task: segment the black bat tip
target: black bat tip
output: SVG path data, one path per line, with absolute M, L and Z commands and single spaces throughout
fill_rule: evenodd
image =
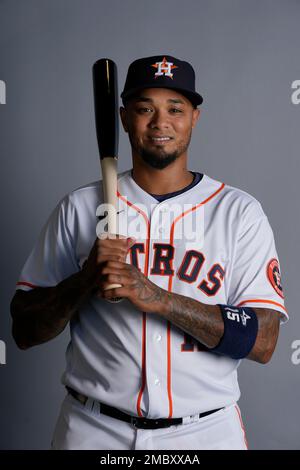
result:
M 107 58 L 99 58 L 93 65 L 93 67 L 94 69 L 100 67 L 108 67 L 106 66 L 112 67 L 116 67 L 116 66 L 115 62 L 111 59 Z

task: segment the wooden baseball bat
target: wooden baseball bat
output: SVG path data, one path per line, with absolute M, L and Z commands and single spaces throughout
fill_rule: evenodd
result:
M 116 210 L 117 208 L 117 166 L 118 152 L 119 132 L 118 109 L 118 97 L 117 66 L 111 59 L 103 58 L 95 62 L 93 66 L 93 77 L 94 99 L 96 130 L 99 153 L 102 172 L 104 202 L 108 205 L 107 215 L 108 233 L 113 234 L 118 234 Z M 118 283 L 108 286 L 108 289 L 112 288 L 121 287 Z M 120 301 L 122 299 L 116 298 L 112 302 Z

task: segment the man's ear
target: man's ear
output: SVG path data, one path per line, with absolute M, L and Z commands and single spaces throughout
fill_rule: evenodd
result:
M 120 108 L 120 115 L 122 124 L 125 132 L 128 133 L 127 118 L 127 113 L 126 109 L 122 106 Z
M 200 109 L 196 108 L 197 109 L 193 109 L 192 124 L 192 128 L 194 128 L 195 127 L 198 120 L 199 120 L 200 114 Z

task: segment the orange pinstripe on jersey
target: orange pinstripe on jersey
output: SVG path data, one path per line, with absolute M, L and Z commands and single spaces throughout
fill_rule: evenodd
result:
M 141 358 L 142 366 L 142 381 L 140 390 L 138 396 L 137 403 L 136 408 L 137 406 L 137 412 L 140 417 L 144 417 L 141 410 L 141 402 L 146 383 L 146 314 L 147 313 L 143 312 L 142 329 L 142 360 Z M 146 223 L 147 229 L 146 252 L 145 257 L 144 276 L 148 277 L 149 261 L 149 255 L 150 233 L 150 222 L 147 216 L 144 211 L 139 208 L 129 201 L 117 191 L 117 194 L 120 199 L 135 210 L 140 214 L 141 214 Z
M 172 393 L 171 372 L 171 324 L 168 320 L 167 325 L 167 385 L 169 404 L 169 418 L 172 418 L 173 414 L 173 406 Z
M 239 419 L 240 423 L 244 436 L 244 441 L 247 449 L 249 449 L 248 442 L 246 436 L 246 434 L 243 422 L 239 408 L 236 404 L 235 407 L 235 408 L 237 412 Z
M 19 283 L 18 281 L 16 285 L 18 285 L 16 286 L 21 285 L 27 286 L 33 288 L 39 287 L 37 286 L 25 281 L 19 281 Z
M 178 216 L 176 217 L 172 223 L 170 233 L 170 244 L 173 245 L 174 241 L 174 232 L 176 223 L 182 218 L 189 214 L 189 213 L 194 211 L 208 202 L 214 197 L 221 191 L 224 189 L 225 185 L 223 182 L 217 191 L 216 191 L 210 196 L 206 199 L 200 203 L 189 209 Z M 170 276 L 168 288 L 170 292 L 172 288 L 173 276 Z
M 173 412 L 172 388 L 171 371 L 171 325 L 168 321 L 167 340 L 167 362 L 168 366 L 167 379 L 168 388 L 169 408 L 169 418 L 172 418 Z M 175 226 L 178 221 L 182 218 L 189 214 L 189 213 L 194 211 L 208 202 L 218 194 L 224 189 L 225 185 L 223 182 L 217 191 L 216 191 L 203 201 L 191 208 L 176 217 L 172 223 L 170 233 L 170 243 L 173 247 L 174 243 L 174 236 Z M 170 275 L 169 280 L 168 287 L 168 291 L 171 292 L 172 288 L 173 279 L 174 275 Z M 172 263 L 173 265 L 173 259 L 171 262 L 171 267 L 173 268 Z
M 143 416 L 141 409 L 141 402 L 145 387 L 146 383 L 146 314 L 147 313 L 143 312 L 142 329 L 142 382 L 138 397 L 137 403 L 136 408 L 137 406 L 137 412 L 140 417 L 144 417 Z

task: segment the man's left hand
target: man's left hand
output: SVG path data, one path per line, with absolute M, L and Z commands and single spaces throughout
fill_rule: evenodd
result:
M 168 306 L 168 299 L 170 294 L 165 290 L 153 283 L 141 272 L 134 266 L 123 262 L 115 261 L 107 261 L 102 269 L 102 281 L 99 287 L 98 296 L 108 300 L 117 297 L 126 298 L 131 301 L 136 308 L 144 312 L 161 313 L 167 310 Z M 121 284 L 122 287 L 105 290 L 110 284 Z

